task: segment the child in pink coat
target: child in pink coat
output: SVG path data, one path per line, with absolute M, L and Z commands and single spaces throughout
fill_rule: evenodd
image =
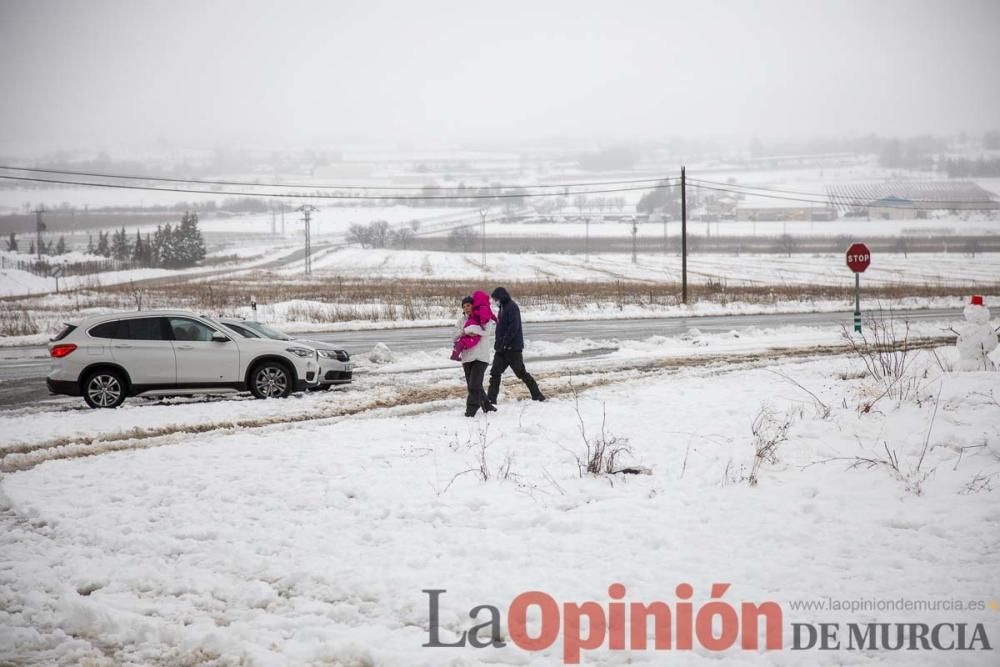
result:
M 484 329 L 491 320 L 495 322 L 497 319 L 491 308 L 489 296 L 483 291 L 477 289 L 471 297 L 471 309 L 463 327 L 473 325 Z M 463 333 L 455 339 L 451 359 L 456 360 L 461 360 L 461 352 L 473 348 L 479 341 L 481 336 L 473 334 Z M 463 299 L 463 304 L 469 302 Z

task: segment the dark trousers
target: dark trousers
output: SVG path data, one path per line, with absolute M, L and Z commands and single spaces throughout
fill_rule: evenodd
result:
M 488 364 L 482 361 L 467 362 L 462 364 L 466 380 L 468 391 L 466 405 L 466 414 L 469 416 L 474 416 L 479 408 L 485 408 L 487 398 L 483 386 L 486 369 Z
M 490 371 L 490 380 L 486 398 L 492 403 L 497 403 L 501 381 L 501 377 L 508 367 L 514 372 L 515 376 L 525 384 L 534 400 L 541 399 L 541 393 L 535 380 L 525 369 L 522 350 L 497 350 L 494 354 L 492 365 Z

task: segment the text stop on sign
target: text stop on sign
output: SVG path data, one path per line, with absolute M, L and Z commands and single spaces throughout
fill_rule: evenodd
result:
M 854 243 L 848 249 L 846 253 L 846 262 L 848 267 L 855 273 L 862 273 L 869 267 L 871 259 L 870 249 L 863 243 Z

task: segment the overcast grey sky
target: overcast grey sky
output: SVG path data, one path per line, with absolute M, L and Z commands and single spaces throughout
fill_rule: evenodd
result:
M 1000 124 L 1000 2 L 993 0 L 828 0 L 544 1 L 368 1 L 282 2 L 0 0 L 0 146 L 112 146 L 165 140 L 184 146 L 250 143 L 282 147 L 316 141 L 382 138 L 420 145 L 470 139 L 527 141 L 556 135 L 592 139 L 839 136 L 863 134 L 978 133 Z

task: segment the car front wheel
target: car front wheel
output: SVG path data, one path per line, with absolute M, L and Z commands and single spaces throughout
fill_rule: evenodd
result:
M 115 408 L 122 404 L 126 397 L 125 384 L 124 380 L 120 373 L 110 370 L 100 370 L 88 375 L 83 384 L 83 395 L 86 402 L 91 408 Z
M 284 398 L 291 394 L 293 387 L 292 375 L 286 366 L 277 362 L 266 362 L 256 366 L 251 374 L 250 391 L 257 398 Z

